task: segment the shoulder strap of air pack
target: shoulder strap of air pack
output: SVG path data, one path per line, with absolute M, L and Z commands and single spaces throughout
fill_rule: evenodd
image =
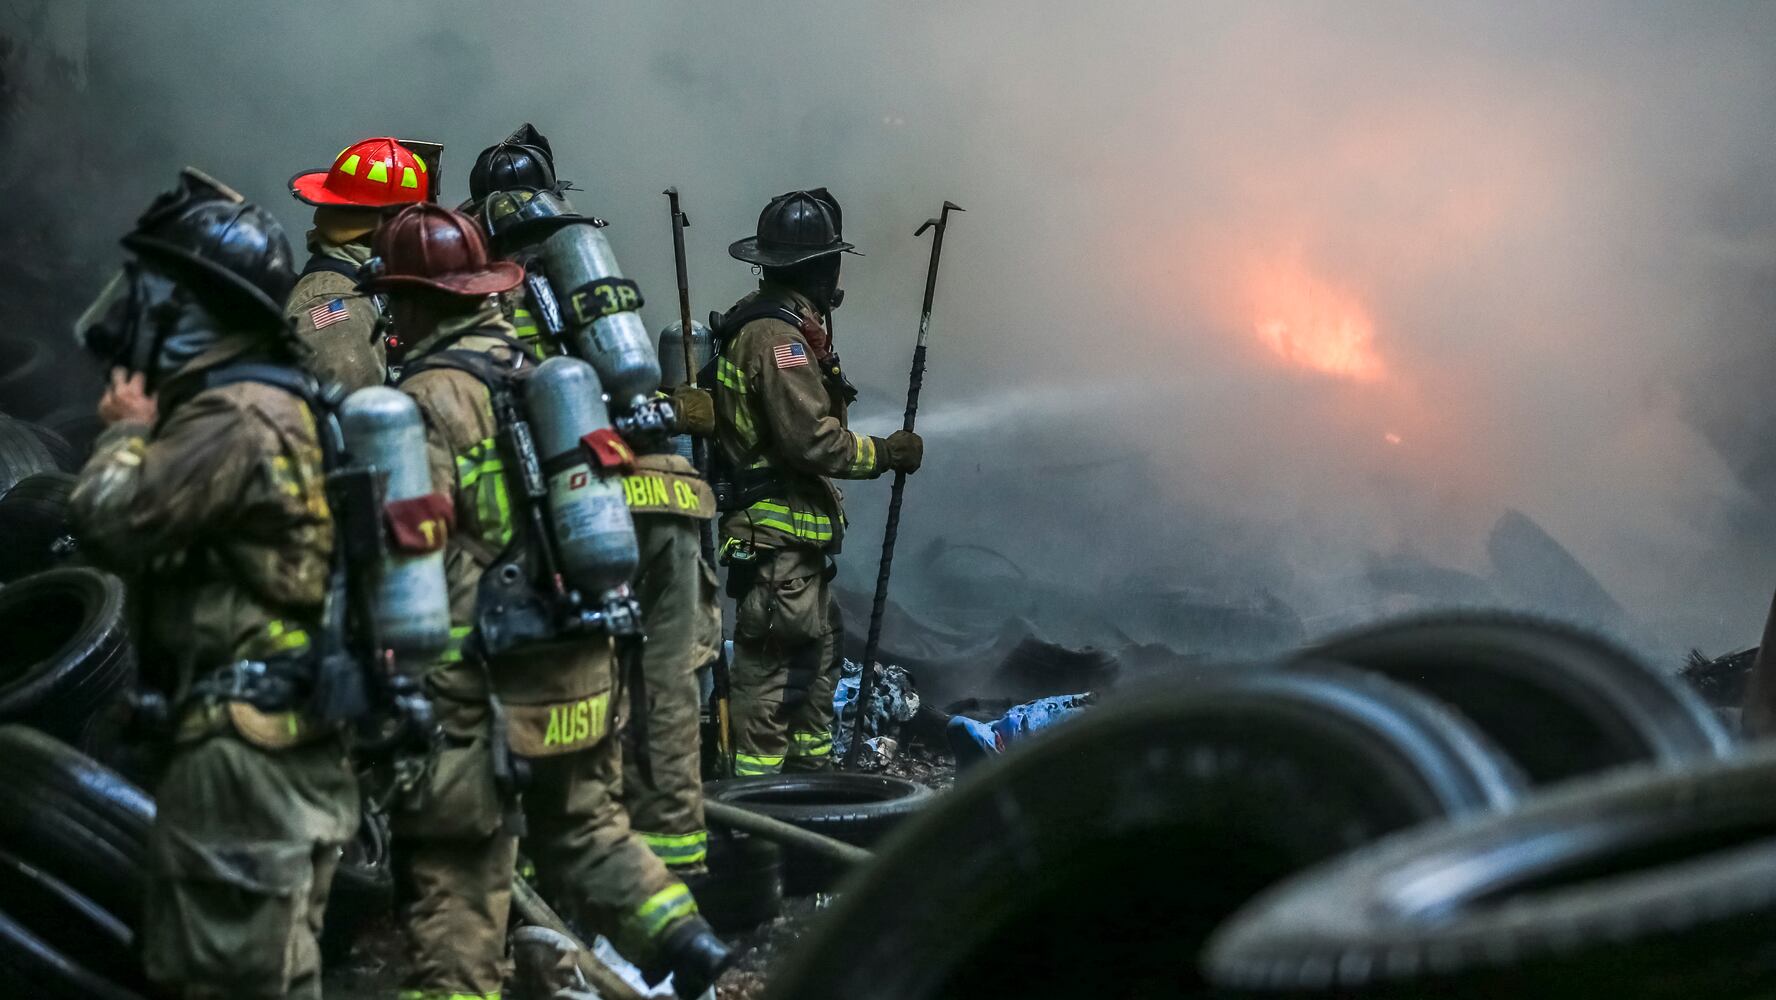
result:
M 520 342 L 501 334 L 472 329 L 447 337 L 417 360 L 403 367 L 397 387 L 423 372 L 437 370 L 454 370 L 470 375 L 488 390 L 497 423 L 501 411 L 509 411 L 516 405 L 514 375 L 525 364 L 526 350 Z M 486 567 L 526 543 L 526 532 L 515 530 L 506 554 L 496 551 L 467 534 L 456 535 L 457 541 L 472 553 L 477 562 Z M 451 347 L 470 334 L 496 338 L 515 352 L 516 364 L 502 364 L 484 351 Z M 502 463 L 502 473 L 511 489 L 521 488 L 521 483 L 514 477 L 522 475 L 511 461 Z M 504 432 L 496 427 L 496 437 Z
M 523 364 L 530 351 L 520 341 L 506 335 L 479 329 L 471 329 L 447 337 L 417 360 L 403 366 L 397 386 L 425 371 L 443 369 L 461 371 L 477 379 L 491 392 L 507 391 L 510 376 Z M 513 365 L 502 364 L 483 351 L 457 348 L 450 346 L 469 336 L 481 336 L 496 339 L 513 351 L 517 360 Z
M 244 382 L 268 385 L 301 398 L 315 416 L 324 469 L 329 472 L 339 467 L 344 451 L 343 438 L 338 425 L 337 412 L 345 393 L 336 383 L 324 382 L 311 373 L 293 366 L 268 362 L 237 362 L 220 366 L 203 373 L 191 391 L 173 399 L 162 413 L 162 420 L 182 403 L 201 391 Z
M 710 359 L 698 373 L 696 383 L 702 388 L 712 390 L 716 383 L 716 366 L 732 341 L 746 325 L 760 319 L 775 319 L 799 329 L 803 321 L 799 314 L 781 301 L 762 297 L 726 315 L 712 311 L 709 318 L 714 350 Z
M 777 319 L 799 329 L 803 321 L 801 315 L 781 301 L 760 297 L 742 308 L 724 316 L 712 312 L 710 325 L 718 354 L 748 324 L 757 320 L 767 318 Z

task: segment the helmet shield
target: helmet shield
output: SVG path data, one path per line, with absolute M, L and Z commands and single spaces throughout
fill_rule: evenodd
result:
M 442 188 L 442 157 L 444 148 L 441 143 L 417 140 L 400 139 L 397 143 L 411 151 L 418 162 L 427 165 L 424 178 L 427 189 L 427 200 L 438 202 Z

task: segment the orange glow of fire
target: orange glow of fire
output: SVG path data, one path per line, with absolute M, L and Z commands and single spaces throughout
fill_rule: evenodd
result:
M 1375 346 L 1375 328 L 1365 307 L 1352 295 L 1294 265 L 1264 269 L 1253 285 L 1254 329 L 1261 343 L 1285 363 L 1355 381 L 1377 381 L 1386 375 L 1386 367 Z

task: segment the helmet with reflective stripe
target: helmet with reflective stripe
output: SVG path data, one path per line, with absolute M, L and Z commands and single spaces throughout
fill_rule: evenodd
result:
M 217 294 L 235 303 L 265 313 L 267 318 L 281 326 L 284 304 L 295 282 L 292 251 L 282 227 L 269 212 L 247 201 L 238 193 L 193 168 L 183 170 L 177 189 L 159 195 L 120 242 L 143 259 L 160 265 L 174 275 L 193 279 L 192 287 L 203 294 Z
M 460 296 L 480 297 L 507 291 L 523 281 L 524 268 L 511 262 L 491 260 L 479 227 L 468 216 L 435 203 L 423 202 L 404 209 L 376 231 L 372 248 L 380 264 L 365 285 L 376 292 L 423 288 Z
M 378 137 L 363 140 L 342 150 L 329 169 L 300 172 L 290 182 L 290 193 L 300 201 L 317 206 L 349 206 L 367 208 L 388 208 L 426 201 L 429 190 L 427 174 L 429 168 L 424 159 L 393 138 Z

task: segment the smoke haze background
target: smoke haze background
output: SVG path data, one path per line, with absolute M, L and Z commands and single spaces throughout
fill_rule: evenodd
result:
M 57 339 L 116 258 L 115 238 L 183 163 L 198 165 L 278 211 L 299 244 L 309 211 L 286 194 L 285 180 L 367 134 L 444 141 L 447 201 L 461 200 L 474 153 L 529 119 L 550 137 L 579 209 L 602 217 L 654 330 L 677 317 L 664 186 L 684 193 L 695 315 L 726 308 L 754 279 L 725 253 L 771 194 L 824 183 L 844 202 L 846 236 L 869 256 L 848 259 L 837 342 L 863 394 L 856 421 L 879 434 L 897 425 L 928 249 L 912 231 L 947 198 L 964 206 L 947 239 L 921 422 L 928 465 L 909 485 L 896 594 L 919 602 L 924 549 L 938 538 L 993 547 L 1017 565 L 978 560 L 1006 609 L 1032 611 L 1026 592 L 1061 595 L 1114 622 L 1123 596 L 1154 581 L 1240 600 L 1273 593 L 1316 630 L 1387 606 L 1365 574 L 1375 558 L 1404 556 L 1485 575 L 1487 531 L 1507 507 L 1527 511 L 1587 564 L 1662 652 L 1693 644 L 1718 651 L 1754 642 L 1775 576 L 1776 425 L 1761 389 L 1776 382 L 1776 6 L 1766 4 L 1226 3 L 828 3 L 106 2 L 89 2 L 83 84 L 26 96 L 2 123 L 8 200 L 0 219 L 65 293 L 18 319 Z M 873 581 L 887 482 L 854 484 L 844 580 L 864 590 Z M 1265 341 L 1280 320 L 1334 326 L 1343 375 Z

